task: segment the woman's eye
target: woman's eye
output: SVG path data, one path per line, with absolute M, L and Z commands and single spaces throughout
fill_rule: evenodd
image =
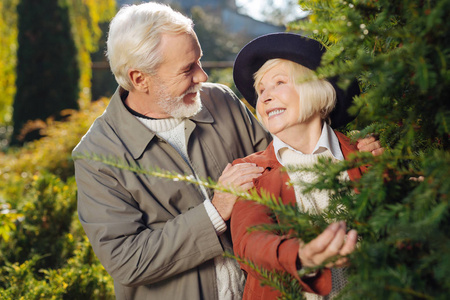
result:
M 280 80 L 279 81 L 278 80 L 276 84 L 279 85 L 286 83 L 285 82 Z

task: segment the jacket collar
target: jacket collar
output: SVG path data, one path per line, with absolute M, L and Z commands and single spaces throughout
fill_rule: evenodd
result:
M 249 161 L 255 163 L 259 166 L 263 167 L 266 169 L 280 168 L 282 167 L 276 157 L 272 141 L 264 151 L 258 152 L 248 156 Z M 336 135 L 338 138 L 339 142 L 344 158 L 348 159 L 350 154 L 358 151 L 355 145 L 350 142 L 350 139 L 343 134 L 339 132 L 335 131 Z M 351 180 L 356 180 L 360 178 L 362 173 L 366 170 L 366 166 L 361 167 L 348 170 L 348 173 Z
M 275 154 L 273 144 L 273 140 L 264 151 L 258 152 L 251 155 L 251 161 L 257 164 L 257 165 L 266 169 L 280 168 L 282 166 L 281 165 L 277 159 Z
M 333 157 L 340 161 L 344 161 L 344 157 L 341 150 L 338 137 L 334 133 L 333 129 L 324 121 L 323 124 L 320 137 L 315 147 L 311 153 L 313 154 L 320 153 L 323 151 L 328 150 L 330 151 Z M 295 149 L 281 140 L 277 136 L 273 136 L 273 143 L 276 156 L 278 161 L 283 165 L 284 165 L 280 156 L 280 152 L 279 151 L 283 148 L 287 148 L 297 153 L 304 154 L 300 151 Z
M 124 104 L 122 99 L 125 99 L 128 94 L 129 93 L 120 87 L 119 87 L 114 94 L 105 112 L 105 119 L 106 121 L 116 133 L 123 143 L 133 156 L 134 159 L 138 159 L 146 149 L 148 145 L 155 136 L 159 139 L 154 132 L 151 131 L 144 125 L 133 115 L 128 111 Z M 192 117 L 188 118 L 187 122 L 190 128 L 189 135 L 195 127 L 195 123 L 214 123 L 214 118 L 204 104 L 202 109 L 199 113 Z

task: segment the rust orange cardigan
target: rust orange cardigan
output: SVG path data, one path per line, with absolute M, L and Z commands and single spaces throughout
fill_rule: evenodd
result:
M 331 290 L 331 270 L 325 269 L 314 278 L 303 279 L 298 276 L 297 263 L 299 245 L 298 240 L 268 232 L 256 231 L 249 233 L 247 229 L 256 225 L 274 223 L 270 209 L 260 204 L 250 201 L 238 200 L 235 205 L 231 217 L 231 230 L 234 252 L 239 257 L 245 258 L 267 270 L 280 270 L 290 273 L 298 279 L 304 291 L 321 295 L 327 295 Z M 276 158 L 272 142 L 266 150 L 253 154 L 242 159 L 235 160 L 233 164 L 245 162 L 255 163 L 265 169 L 262 175 L 253 182 L 258 191 L 262 189 L 278 198 L 280 197 L 285 204 L 294 204 L 296 201 L 294 189 L 285 184 L 290 180 L 288 174 L 282 171 L 282 167 Z M 257 274 L 245 265 L 241 263 L 241 268 L 248 274 L 243 299 L 275 299 L 281 294 L 277 291 L 267 286 L 261 287 Z M 356 147 L 350 143 L 348 138 L 341 133 L 335 132 L 339 140 L 341 149 L 345 159 L 351 153 L 357 151 Z M 361 178 L 362 169 L 347 170 L 351 181 Z

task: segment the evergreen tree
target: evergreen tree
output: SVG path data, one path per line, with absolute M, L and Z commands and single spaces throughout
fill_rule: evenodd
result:
M 18 16 L 18 26 L 19 32 L 18 36 L 17 73 L 16 85 L 17 89 L 13 106 L 13 119 L 14 125 L 13 142 L 20 143 L 25 141 L 23 137 L 19 138 L 23 125 L 29 120 L 44 120 L 51 116 L 58 118 L 61 111 L 68 108 L 78 108 L 78 81 L 80 74 L 77 58 L 77 49 L 72 36 L 68 9 L 66 1 L 50 0 L 46 1 L 22 0 L 17 8 Z
M 279 226 L 265 229 L 293 235 L 308 242 L 324 229 L 331 220 L 343 220 L 360 234 L 359 248 L 350 256 L 352 264 L 348 267 L 349 283 L 341 295 L 343 299 L 448 299 L 450 295 L 450 220 L 449 216 L 450 164 L 450 103 L 447 98 L 450 92 L 450 24 L 445 20 L 450 13 L 450 0 L 431 1 L 411 0 L 392 1 L 388 0 L 318 0 L 314 1 L 299 1 L 302 9 L 312 11 L 308 21 L 291 24 L 289 30 L 301 32 L 322 42 L 329 49 L 317 74 L 328 77 L 340 75 L 343 87 L 354 77 L 358 78 L 363 92 L 356 100 L 352 112 L 361 112 L 356 120 L 341 130 L 360 129 L 359 138 L 371 132 L 377 132 L 387 151 L 382 156 L 373 158 L 371 154 L 357 154 L 353 160 L 336 164 L 323 161 L 312 169 L 318 174 L 318 181 L 307 186 L 308 190 L 325 189 L 333 192 L 329 208 L 323 215 L 312 215 L 279 205 L 267 197 L 257 200 L 270 206 L 281 221 Z M 284 291 L 284 299 L 300 299 L 300 289 L 292 278 L 260 271 L 267 284 Z M 369 170 L 359 182 L 338 182 L 339 173 L 360 165 L 370 165 Z

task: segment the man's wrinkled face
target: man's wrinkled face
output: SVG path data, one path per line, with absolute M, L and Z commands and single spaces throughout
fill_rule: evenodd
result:
M 162 63 L 159 67 L 152 83 L 152 91 L 156 94 L 157 98 L 156 105 L 167 114 L 173 117 L 189 117 L 196 114 L 201 108 L 201 103 L 199 95 L 199 91 L 202 83 L 206 81 L 208 77 L 201 66 L 200 59 L 202 55 L 201 49 L 195 34 L 184 34 L 175 35 L 167 34 L 162 37 L 161 49 L 164 57 Z
M 155 91 L 157 94 L 158 100 L 157 102 L 161 109 L 169 115 L 175 118 L 187 118 L 193 116 L 199 112 L 202 108 L 202 104 L 200 98 L 201 83 L 191 87 L 186 92 L 179 96 L 173 97 L 169 94 L 169 90 L 162 80 L 158 79 L 160 80 L 159 90 Z M 188 98 L 188 101 L 185 101 L 185 98 Z

